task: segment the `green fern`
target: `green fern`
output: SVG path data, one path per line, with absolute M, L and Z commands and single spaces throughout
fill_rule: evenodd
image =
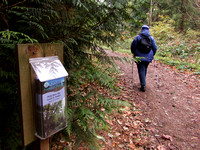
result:
M 1 39 L 0 43 L 14 43 L 12 42 L 17 41 L 13 44 L 19 44 L 25 42 L 35 43 L 39 42 L 35 39 L 30 38 L 28 35 L 26 35 L 23 33 L 12 31 L 0 31 L 0 35 Z
M 95 65 L 87 64 L 89 65 L 84 65 L 79 70 L 70 73 L 70 76 L 68 84 L 69 88 L 68 89 L 68 125 L 66 131 L 69 135 L 73 134 L 77 135 L 75 145 L 79 145 L 80 143 L 84 142 L 87 147 L 93 146 L 99 147 L 93 142 L 97 142 L 98 138 L 97 137 L 97 131 L 102 129 L 109 130 L 109 127 L 107 121 L 109 117 L 108 115 L 119 109 L 124 106 L 130 106 L 130 104 L 126 102 L 118 100 L 114 100 L 106 97 L 99 93 L 96 88 L 96 85 L 103 88 L 106 88 L 110 95 L 118 93 L 115 92 L 120 90 L 115 86 L 116 78 L 113 78 L 113 74 L 116 74 L 116 70 L 108 65 L 103 67 L 98 63 Z
M 105 118 L 112 109 L 117 105 L 112 101 L 98 93 L 97 87 L 106 88 L 109 93 L 117 94 L 119 90 L 115 85 L 116 78 L 114 76 L 118 73 L 114 60 L 106 58 L 104 50 L 97 45 L 103 44 L 112 44 L 120 35 L 120 31 L 122 31 L 126 25 L 125 21 L 129 18 L 126 8 L 128 8 L 128 1 L 114 0 L 102 2 L 98 2 L 95 0 L 84 1 L 78 0 L 61 1 L 61 0 L 42 0 L 19 1 L 20 2 L 4 0 L 0 5 L 0 35 L 1 39 L 0 56 L 0 70 L 1 82 L 0 93 L 8 99 L 0 103 L 3 112 L 0 118 L 3 123 L 6 119 L 11 118 L 8 122 L 12 125 L 11 123 L 19 112 L 19 100 L 15 97 L 19 96 L 17 81 L 17 62 L 15 54 L 15 44 L 22 43 L 49 43 L 62 42 L 64 46 L 64 64 L 70 75 L 68 82 L 68 126 L 64 135 L 76 135 L 76 141 L 77 145 L 83 141 L 86 143 L 85 145 L 91 148 L 98 146 L 94 142 L 98 139 L 96 133 L 97 129 L 108 128 Z M 7 129 L 0 140 L 0 145 L 5 144 L 12 147 L 12 140 L 6 136 Z M 15 131 L 15 130 L 9 130 L 9 135 Z M 100 111 L 103 106 L 106 111 Z M 13 129 L 7 123 L 8 129 Z M 1 140 L 6 137 L 7 141 Z M 107 65 L 112 63 L 112 67 Z M 3 117 L 8 115 L 8 118 Z
M 27 35 L 23 33 L 11 31 L 7 30 L 9 31 L 0 31 L 0 38 L 1 36 L 0 45 L 0 83 L 1 81 L 0 90 L 0 95 L 6 99 L 1 101 L 0 102 L 0 106 L 1 110 L 0 117 L 0 122 L 1 122 L 5 123 L 0 125 L 1 130 L 0 143 L 0 149 L 15 149 L 20 145 L 22 141 L 19 139 L 22 139 L 20 132 L 21 132 L 20 121 L 21 123 L 20 117 L 20 113 L 19 115 L 20 109 L 19 90 L 18 88 L 19 86 L 17 81 L 18 77 L 17 71 L 18 67 L 17 64 L 18 64 L 16 55 L 15 46 L 17 44 L 27 42 L 31 43 L 36 42 L 38 41 L 36 40 L 31 38 Z

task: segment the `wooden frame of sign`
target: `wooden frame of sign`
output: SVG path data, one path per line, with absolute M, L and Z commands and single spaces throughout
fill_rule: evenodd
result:
M 31 71 L 31 67 L 29 62 L 29 58 L 45 57 L 50 56 L 58 56 L 62 63 L 63 61 L 63 45 L 59 43 L 53 43 L 55 44 L 48 43 L 38 44 L 40 43 L 35 43 L 33 44 L 20 44 L 16 45 L 18 56 L 19 73 L 20 85 L 21 106 L 22 121 L 23 131 L 23 145 L 25 146 L 33 142 L 38 139 L 35 136 L 35 126 L 33 110 L 33 101 L 32 88 Z M 45 150 L 49 149 L 49 139 L 45 139 L 47 140 L 40 140 L 40 150 L 44 149 Z

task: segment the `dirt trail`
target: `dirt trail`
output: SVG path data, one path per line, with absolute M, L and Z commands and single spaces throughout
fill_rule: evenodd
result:
M 133 69 L 133 77 L 132 74 L 132 64 L 124 63 L 117 61 L 117 64 L 121 71 L 121 77 L 123 77 L 126 83 L 124 88 L 129 91 L 130 91 L 129 100 L 134 102 L 139 105 L 139 106 L 142 111 L 142 115 L 146 120 L 146 128 L 148 128 L 150 132 L 152 140 L 154 137 L 154 142 L 160 145 L 160 149 L 164 148 L 167 149 L 192 150 L 200 150 L 200 79 L 190 73 L 181 73 L 174 69 L 168 66 L 158 62 L 156 62 L 156 69 L 158 77 L 159 84 L 159 88 L 157 87 L 154 64 L 152 62 L 149 66 L 147 76 L 147 88 L 146 92 L 139 92 L 139 80 L 137 72 L 136 64 L 134 64 Z M 122 57 L 126 57 L 126 55 L 110 51 L 107 51 L 108 55 Z M 132 82 L 132 77 L 133 79 L 133 85 Z

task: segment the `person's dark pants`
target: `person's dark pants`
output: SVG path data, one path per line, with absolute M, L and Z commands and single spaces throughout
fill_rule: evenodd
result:
M 147 70 L 149 63 L 150 62 L 142 61 L 138 63 L 137 64 L 138 72 L 141 86 L 146 86 L 146 78 Z

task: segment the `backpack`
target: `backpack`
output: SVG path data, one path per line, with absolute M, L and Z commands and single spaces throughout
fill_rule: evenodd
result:
M 151 38 L 150 40 L 150 35 L 148 36 L 144 36 L 146 35 L 139 34 L 141 37 L 141 39 L 138 44 L 139 44 L 138 48 L 140 52 L 145 53 L 149 53 L 151 51 L 152 47 Z

